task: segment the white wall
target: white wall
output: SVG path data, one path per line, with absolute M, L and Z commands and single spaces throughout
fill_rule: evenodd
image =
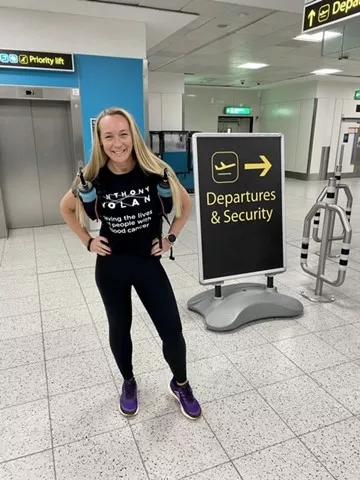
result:
M 144 23 L 109 19 L 78 15 L 73 15 L 21 9 L 0 8 L 1 27 L 0 32 L 0 42 L 1 48 L 33 50 L 34 51 L 52 51 L 64 53 L 77 53 L 132 58 L 146 58 L 146 28 Z
M 314 101 L 317 89 L 317 84 L 315 80 L 301 83 L 291 83 L 264 90 L 261 99 L 260 122 L 259 130 L 263 132 L 284 134 L 285 144 L 285 167 L 286 171 L 306 174 L 307 169 L 314 105 Z
M 184 75 L 164 72 L 149 72 L 148 81 L 149 118 L 149 130 L 183 130 L 183 104 L 184 82 Z
M 356 105 L 360 104 L 360 101 L 354 100 L 354 93 L 360 86 L 360 82 L 354 83 L 345 80 L 329 79 L 319 80 L 317 89 L 318 105 L 313 146 L 313 149 L 310 173 L 318 173 L 319 171 L 321 156 L 321 151 L 323 146 L 330 146 L 330 152 L 328 168 L 328 172 L 334 171 L 338 147 L 341 124 L 343 117 L 360 119 L 360 113 L 356 112 Z
M 258 122 L 257 118 L 259 114 L 260 92 L 253 90 L 237 89 L 216 87 L 194 86 L 186 85 L 184 97 L 184 110 L 185 130 L 190 130 L 206 132 L 217 132 L 218 124 L 218 116 L 224 116 L 224 106 L 235 105 L 241 105 L 253 107 L 254 123 L 253 128 L 255 132 L 258 130 Z

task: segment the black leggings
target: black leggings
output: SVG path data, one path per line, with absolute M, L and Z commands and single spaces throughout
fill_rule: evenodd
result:
M 131 287 L 133 286 L 152 320 L 162 341 L 164 357 L 178 383 L 187 381 L 186 370 L 186 347 L 180 318 L 174 294 L 166 273 L 162 266 L 159 258 L 151 256 L 145 257 L 127 254 L 113 254 L 111 255 L 97 257 L 95 275 L 98 288 L 105 306 L 109 324 L 109 332 L 110 346 L 120 371 L 124 379 L 129 379 L 133 377 L 132 357 L 132 342 L 130 333 L 132 318 Z

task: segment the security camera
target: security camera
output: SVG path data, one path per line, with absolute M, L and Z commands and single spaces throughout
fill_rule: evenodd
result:
M 242 84 L 240 85 L 244 85 L 245 83 L 245 81 L 243 79 L 240 83 Z

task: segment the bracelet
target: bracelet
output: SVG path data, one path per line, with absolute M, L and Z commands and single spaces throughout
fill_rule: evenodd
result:
M 87 249 L 90 253 L 91 249 L 90 251 L 91 244 L 94 239 L 92 236 L 88 241 L 87 244 Z

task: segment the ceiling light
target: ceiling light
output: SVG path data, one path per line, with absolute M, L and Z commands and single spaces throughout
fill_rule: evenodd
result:
M 329 68 L 324 68 L 322 69 L 317 70 L 310 72 L 316 75 L 326 75 L 338 73 L 343 71 L 342 70 Z
M 249 62 L 251 63 L 246 63 L 238 66 L 237 68 L 252 69 L 260 69 L 269 66 L 268 64 L 260 63 L 253 63 Z
M 297 40 L 309 42 L 316 42 L 320 43 L 323 39 L 328 40 L 342 36 L 342 33 L 334 31 L 326 31 L 324 32 L 319 32 L 311 34 L 306 33 L 304 34 L 299 35 L 293 39 Z

